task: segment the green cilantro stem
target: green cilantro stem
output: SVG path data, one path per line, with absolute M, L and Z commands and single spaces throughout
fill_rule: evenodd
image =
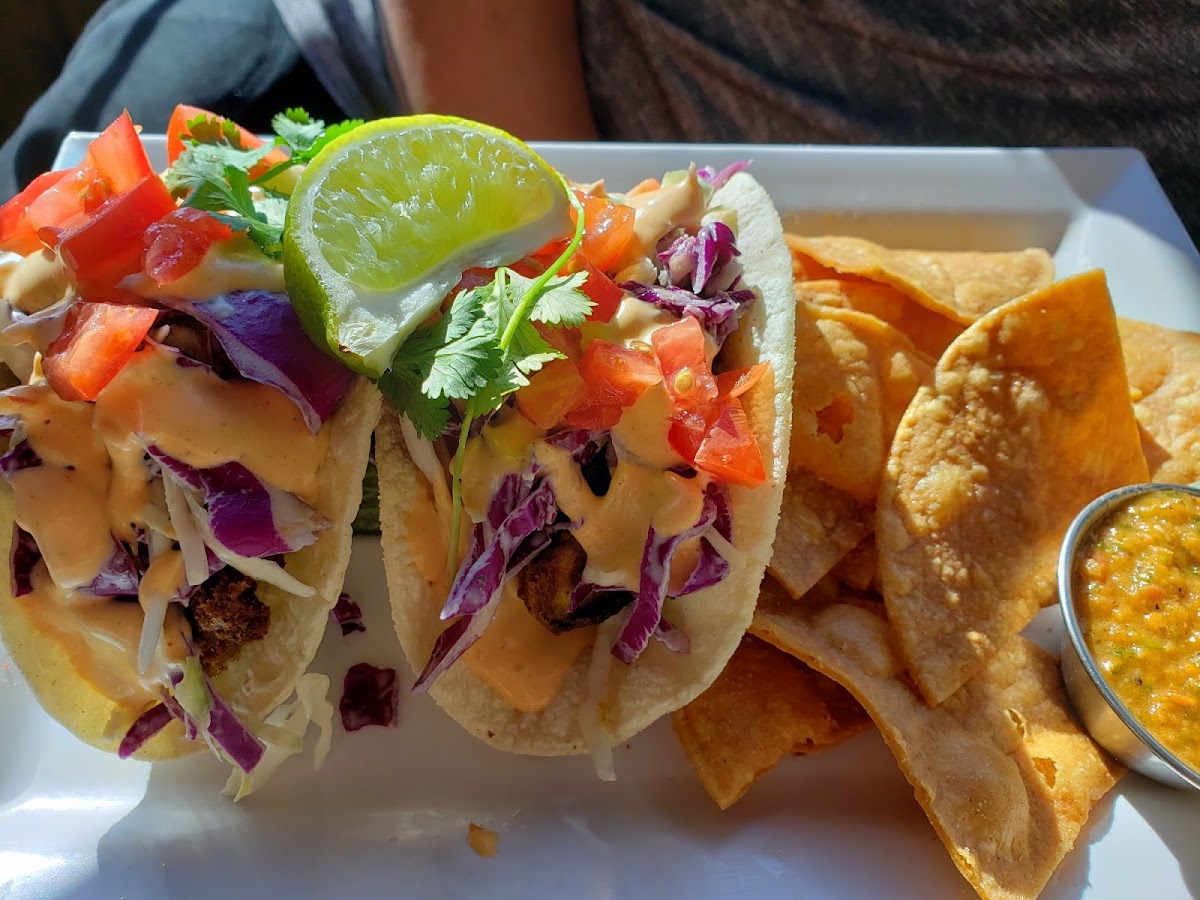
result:
M 567 246 L 557 259 L 532 284 L 509 320 L 501 337 L 499 345 L 502 352 L 507 353 L 519 327 L 528 317 L 533 305 L 545 290 L 547 285 L 561 270 L 575 254 L 582 242 L 585 223 L 584 211 L 581 203 L 565 180 L 560 175 L 560 181 L 576 217 L 574 234 Z M 462 512 L 461 493 L 462 472 L 470 428 L 473 420 L 479 414 L 473 397 L 467 404 L 464 413 L 452 468 L 452 519 L 448 565 L 450 578 L 452 582 L 458 566 Z M 502 269 L 497 275 L 504 289 L 504 276 Z
M 580 202 L 564 180 L 560 178 L 570 203 L 576 214 L 576 224 L 572 239 L 557 259 L 535 280 L 510 319 L 500 340 L 500 349 L 506 352 L 514 338 L 518 328 L 527 318 L 532 306 L 544 291 L 550 280 L 555 277 L 573 256 L 581 244 L 584 231 L 585 220 L 584 211 Z

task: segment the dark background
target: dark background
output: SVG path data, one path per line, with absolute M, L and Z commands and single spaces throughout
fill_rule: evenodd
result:
M 0 0 L 0 32 L 3 36 L 3 50 L 0 59 L 0 138 L 7 139 L 27 109 L 58 75 L 69 50 L 93 12 L 100 6 L 101 0 Z

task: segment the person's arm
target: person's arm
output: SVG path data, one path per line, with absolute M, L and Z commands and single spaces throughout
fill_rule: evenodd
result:
M 379 0 L 392 64 L 409 111 L 459 115 L 492 124 L 525 139 L 595 139 L 596 132 L 587 98 L 577 32 L 574 0 Z

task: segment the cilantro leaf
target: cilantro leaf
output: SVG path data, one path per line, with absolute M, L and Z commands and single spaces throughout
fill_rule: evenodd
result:
M 247 172 L 233 165 L 225 165 L 223 169 L 223 177 L 211 177 L 197 184 L 184 198 L 184 205 L 210 212 L 235 231 L 244 231 L 269 256 L 276 258 L 280 255 L 284 218 L 287 201 L 286 197 L 266 191 L 259 200 L 251 194 Z
M 303 108 L 289 108 L 283 113 L 275 115 L 272 120 L 272 128 L 282 141 L 292 150 L 293 154 L 303 153 L 311 149 L 325 131 L 324 121 L 317 119 L 313 120 Z
M 420 382 L 414 373 L 403 367 L 386 372 L 377 383 L 379 389 L 391 402 L 396 409 L 402 411 L 410 420 L 420 435 L 431 440 L 435 439 L 445 431 L 449 423 L 449 399 L 436 400 L 428 398 L 420 389 Z
M 473 415 L 482 415 L 499 408 L 505 397 L 529 384 L 529 377 L 550 361 L 561 358 L 562 354 L 549 345 L 528 318 L 517 323 L 509 346 L 503 352 L 500 365 L 494 377 L 476 392 L 472 402 Z M 534 282 L 502 267 L 491 284 L 477 289 L 482 294 L 483 308 L 491 332 L 497 336 L 505 333 Z
M 272 128 L 278 136 L 277 145 L 283 143 L 290 149 L 290 158 L 287 164 L 280 164 L 280 168 L 299 163 L 308 163 L 331 141 L 363 124 L 361 119 L 346 120 L 340 123 L 327 127 L 322 120 L 311 118 L 307 112 L 301 108 L 290 108 L 286 112 L 276 115 L 272 121 Z
M 205 113 L 201 113 L 186 123 L 188 135 L 192 143 L 211 144 L 218 144 L 225 143 L 236 149 L 242 149 L 242 133 L 235 122 Z
M 398 409 L 407 414 L 421 433 L 428 437 L 436 437 L 446 426 L 450 399 L 467 400 L 488 386 L 501 372 L 502 355 L 495 330 L 484 311 L 483 300 L 487 287 L 458 293 L 447 311 L 437 322 L 419 329 L 407 338 L 394 358 L 392 368 L 380 383 L 382 390 L 386 379 L 389 385 L 387 392 Z
M 226 170 L 230 167 L 246 172 L 262 161 L 271 148 L 267 146 L 244 151 L 227 143 L 196 143 L 185 148 L 165 174 L 164 181 L 173 195 L 178 196 L 212 183 L 226 181 Z
M 583 323 L 595 304 L 582 290 L 588 276 L 585 271 L 564 277 L 557 277 L 548 282 L 543 292 L 534 302 L 529 314 L 530 320 L 553 326 L 568 328 L 577 327 Z M 510 274 L 513 285 L 522 295 L 532 287 L 534 280 L 524 278 L 515 272 Z

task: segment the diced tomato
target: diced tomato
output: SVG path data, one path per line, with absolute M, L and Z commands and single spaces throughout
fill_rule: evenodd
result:
M 586 391 L 580 405 L 566 415 L 566 420 L 577 427 L 593 429 L 612 427 L 619 420 L 623 410 L 637 401 L 648 388 L 660 381 L 662 376 L 652 356 L 602 340 L 592 340 L 578 364 L 579 373 L 586 385 Z
M 588 431 L 601 431 L 609 429 L 618 424 L 624 411 L 624 406 L 611 405 L 585 405 L 570 411 L 564 417 L 567 422 L 574 427 Z
M 593 307 L 587 318 L 588 321 L 599 322 L 607 322 L 612 319 L 625 295 L 623 290 L 610 278 L 599 269 L 577 254 L 576 259 L 581 260 L 587 273 L 587 278 L 581 290 L 593 301 Z
M 214 243 L 232 238 L 235 232 L 208 212 L 188 207 L 181 207 L 170 212 L 163 218 L 149 226 L 143 235 L 144 255 L 144 272 L 160 285 L 175 281 L 192 271 L 197 266 Z
M 167 129 L 167 146 L 168 162 L 173 163 L 187 146 L 184 139 L 193 136 L 188 124 L 201 116 L 223 124 L 228 120 L 203 108 L 180 103 L 176 107 L 170 118 Z M 273 166 L 287 160 L 287 155 L 280 149 L 276 148 L 266 155 L 263 160 L 249 172 L 251 178 L 257 177 Z M 242 149 L 255 149 L 263 146 L 263 141 L 253 133 L 235 123 L 237 135 Z
M 69 171 L 33 201 L 26 211 L 27 222 L 44 245 L 51 247 L 56 246 L 62 231 L 79 226 L 87 221 L 88 216 L 112 196 L 110 185 L 94 167 L 82 164 Z
M 531 376 L 529 385 L 520 389 L 515 395 L 517 408 L 529 421 L 543 429 L 550 429 L 559 423 L 567 412 L 577 406 L 586 393 L 586 386 L 575 363 L 569 359 L 557 359 L 545 364 L 540 370 Z
M 157 311 L 149 307 L 78 301 L 70 309 L 63 332 L 49 347 L 42 363 L 43 371 L 51 387 L 65 400 L 93 400 L 130 359 L 156 320 Z
M 581 251 L 585 259 L 603 272 L 607 272 L 620 260 L 633 237 L 635 212 L 632 207 L 615 203 L 606 198 L 586 196 L 576 190 L 576 195 L 582 204 L 584 212 L 584 230 Z M 572 219 L 574 222 L 574 212 L 572 208 Z
M 709 429 L 695 454 L 694 463 L 696 468 L 725 481 L 751 488 L 761 485 L 767 479 L 761 453 L 751 426 L 739 400 L 733 399 L 722 410 Z
M 148 158 L 128 111 L 124 112 L 90 144 L 83 161 L 49 186 L 30 202 L 26 211 L 26 221 L 42 243 L 52 247 L 57 245 L 63 233 L 81 226 L 110 199 L 129 190 L 154 174 Z
M 671 324 L 654 330 L 651 340 L 668 393 L 677 409 L 694 409 L 711 404 L 717 397 L 718 389 L 705 355 L 705 334 L 697 319 L 689 315 Z
M 59 248 L 63 261 L 79 281 L 101 285 L 114 285 L 124 277 L 140 270 L 143 264 L 144 235 L 148 227 L 175 209 L 175 203 L 162 181 L 156 174 L 150 174 L 124 193 L 112 198 L 81 225 L 63 233 L 59 240 Z
M 536 278 L 545 272 L 562 254 L 569 242 L 567 239 L 554 239 L 535 252 L 514 263 L 510 268 L 519 274 L 527 278 Z M 576 271 L 571 266 L 572 261 L 568 261 L 565 272 Z
M 609 322 L 625 294 L 603 271 L 588 260 L 585 255 L 578 252 L 563 266 L 562 274 L 571 274 L 582 271 L 588 272 L 588 277 L 581 290 L 593 301 L 593 308 L 587 321 Z M 549 243 L 535 253 L 520 260 L 511 266 L 514 271 L 527 278 L 535 278 L 545 272 L 561 255 L 567 244 L 565 240 L 556 240 Z
M 39 175 L 24 190 L 0 207 L 0 250 L 28 255 L 41 249 L 43 245 L 37 235 L 37 230 L 28 222 L 28 208 L 33 201 L 63 178 L 73 170 L 58 170 Z
M 494 278 L 495 270 L 490 268 L 474 267 L 463 272 L 457 284 L 451 293 L 454 294 L 490 283 Z
M 534 323 L 535 328 L 551 347 L 558 351 L 571 360 L 578 361 L 582 355 L 581 335 L 578 329 L 567 329 L 554 327 L 541 323 Z
M 769 369 L 769 363 L 761 362 L 750 367 L 722 373 L 716 376 L 716 382 L 718 390 L 717 402 L 722 403 L 729 399 L 738 397 L 752 388 L 766 373 Z
M 626 192 L 626 196 L 635 196 L 659 190 L 661 187 L 661 182 L 657 179 L 649 178 L 643 180 Z
M 129 113 L 125 111 L 96 138 L 90 143 L 84 163 L 95 169 L 108 183 L 112 193 L 119 194 L 131 188 L 154 171 Z
M 715 418 L 720 408 L 714 407 L 705 409 L 691 410 L 685 409 L 677 411 L 672 415 L 668 433 L 668 444 L 690 465 L 694 465 L 696 455 L 711 425 L 710 418 Z

